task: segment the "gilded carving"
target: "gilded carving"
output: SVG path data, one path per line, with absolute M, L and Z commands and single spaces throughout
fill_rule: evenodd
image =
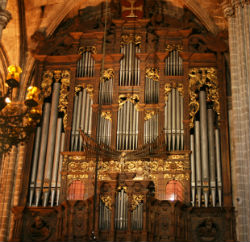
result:
M 96 46 L 87 46 L 85 47 L 80 47 L 78 53 L 82 55 L 83 53 L 87 52 L 91 52 L 92 54 L 96 54 L 97 52 Z
M 100 81 L 102 82 L 106 82 L 114 78 L 114 70 L 111 68 L 104 70 L 103 71 L 101 74 Z
M 159 81 L 159 70 L 156 68 L 146 68 L 146 77 L 155 81 Z
M 191 119 L 190 126 L 193 127 L 194 125 L 194 118 L 196 114 L 199 110 L 198 91 L 200 91 L 201 87 L 205 87 L 206 88 L 207 100 L 208 102 L 212 102 L 214 111 L 217 113 L 219 119 L 220 117 L 220 110 L 219 95 L 218 86 L 217 71 L 216 69 L 211 67 L 212 68 L 194 68 L 190 70 L 189 75 L 189 93 L 190 101 L 189 105 L 190 109 L 190 121 Z
M 166 44 L 166 49 L 165 50 L 169 52 L 173 51 L 174 50 L 178 50 L 176 51 L 182 52 L 183 50 L 183 45 L 179 44 Z
M 87 84 L 83 83 L 75 87 L 75 95 L 83 89 L 86 89 L 87 93 L 89 94 L 90 98 L 93 98 L 94 90 L 94 88 L 92 84 Z
M 88 178 L 88 174 L 68 174 L 67 177 L 68 180 L 83 179 L 87 179 Z
M 53 75 L 55 82 L 59 82 L 61 80 L 62 76 L 62 71 L 60 70 L 55 70 L 53 71 L 54 77 Z
M 142 195 L 133 195 L 131 203 L 132 210 L 135 210 L 137 206 L 141 203 L 142 203 L 142 202 L 144 198 L 144 196 Z
M 112 200 L 110 196 L 106 195 L 101 195 L 103 196 L 100 196 L 101 201 L 103 202 L 105 206 L 111 210 L 112 208 Z
M 164 174 L 164 179 L 173 180 L 179 181 L 182 182 L 189 181 L 189 174 L 182 174 L 170 173 L 166 173 L 168 174 Z
M 63 122 L 64 126 L 65 129 L 67 125 L 67 115 L 68 97 L 69 93 L 70 79 L 70 72 L 67 70 L 63 70 L 65 71 L 62 71 L 61 85 L 60 92 L 59 104 L 58 109 L 59 107 L 59 112 L 63 112 L 64 114 Z
M 136 94 L 130 95 L 132 94 L 121 94 L 119 97 L 118 104 L 119 102 L 119 108 L 121 108 L 123 104 L 124 104 L 128 101 L 129 101 L 135 105 L 136 105 L 136 108 L 139 101 L 139 96 Z
M 52 90 L 51 86 L 53 82 L 53 72 L 48 70 L 44 72 L 43 75 L 41 86 L 42 92 L 44 96 L 45 97 L 49 97 L 51 94 L 51 90 Z
M 134 43 L 136 45 L 140 45 L 141 43 L 141 36 L 137 35 L 130 34 L 128 35 L 129 34 L 125 34 L 121 36 L 121 42 L 120 46 L 123 47 L 123 46 L 128 44 L 130 43 Z
M 104 112 L 104 110 L 101 114 L 101 117 L 107 120 L 112 121 L 112 117 L 111 112 L 107 111 Z
M 144 120 L 146 121 L 151 119 L 155 114 L 155 111 L 146 111 L 145 114 Z

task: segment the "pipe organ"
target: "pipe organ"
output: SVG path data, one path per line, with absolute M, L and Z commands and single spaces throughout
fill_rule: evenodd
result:
M 89 241 L 94 238 L 100 241 L 159 241 L 163 242 L 184 241 L 236 241 L 234 235 L 234 211 L 232 203 L 226 98 L 226 84 L 223 52 L 227 51 L 227 46 L 219 36 L 214 36 L 186 9 L 178 12 L 178 16 L 183 12 L 183 16 L 177 19 L 163 3 L 163 11 L 155 13 L 161 1 L 146 0 L 142 1 L 137 0 L 135 4 L 130 1 L 111 1 L 106 34 L 103 25 L 104 14 L 103 5 L 91 6 L 92 15 L 86 9 L 68 23 L 68 27 L 56 30 L 54 48 L 44 48 L 34 56 L 37 58 L 37 86 L 41 87 L 44 97 L 43 116 L 30 143 L 34 153 L 27 155 L 27 180 L 23 180 L 29 191 L 23 190 L 23 206 L 13 208 L 14 218 L 13 241 Z M 66 35 L 72 39 L 72 46 L 67 48 L 60 42 Z M 51 46 L 51 38 L 44 45 Z M 220 43 L 220 48 L 216 47 L 213 43 Z M 201 41 L 192 41 L 193 36 Z M 65 52 L 59 51 L 65 47 Z

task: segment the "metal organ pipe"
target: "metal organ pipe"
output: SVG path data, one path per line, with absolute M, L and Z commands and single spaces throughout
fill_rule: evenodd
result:
M 79 98 L 78 94 L 76 94 L 74 100 L 73 118 L 72 125 L 71 143 L 71 150 L 74 150 L 73 146 L 74 148 L 74 146 L 76 135 L 76 126 L 77 114 L 77 110 L 78 106 Z
M 61 174 L 63 159 L 63 155 L 61 154 L 59 154 L 59 162 L 57 178 L 57 186 L 56 184 L 57 190 L 56 204 L 58 207 L 59 203 L 60 194 L 61 182 Z M 60 148 L 60 152 L 63 152 L 64 150 L 65 138 L 65 134 L 66 133 L 62 132 L 61 137 Z
M 60 156 L 60 148 L 61 142 L 62 124 L 62 118 L 58 118 L 57 122 L 56 137 L 55 148 L 53 162 L 52 178 L 51 181 L 51 206 L 55 205 L 54 204 L 54 202 L 56 191 L 56 185 L 58 169 Z
M 217 176 L 217 180 L 218 192 L 219 202 L 219 206 L 222 206 L 222 180 L 221 169 L 221 165 L 220 148 L 220 142 L 219 133 L 219 129 L 215 129 L 215 137 L 216 153 L 216 160 Z
M 73 150 L 75 151 L 78 150 L 78 141 L 80 137 L 79 138 L 80 134 L 79 131 L 80 125 L 81 109 L 82 104 L 82 100 L 83 92 L 81 91 L 80 90 L 79 95 L 78 100 L 79 98 L 77 110 L 76 120 L 76 124 L 75 137 L 74 146 Z
M 52 171 L 55 144 L 56 128 L 58 113 L 58 108 L 60 91 L 60 87 L 61 83 L 55 82 L 53 86 L 52 102 L 51 107 L 51 113 L 54 114 L 50 116 L 49 131 L 48 141 L 47 145 L 46 162 L 45 166 L 44 183 L 44 190 L 43 205 L 46 206 L 49 198 L 50 186 Z
M 194 136 L 192 133 L 190 136 L 190 141 L 191 157 L 191 194 L 192 200 L 191 198 L 192 206 L 195 206 L 195 192 L 196 188 L 195 177 L 195 145 Z
M 214 126 L 213 109 L 209 108 L 207 111 L 208 119 L 208 134 L 209 152 L 209 156 L 210 174 L 210 186 L 212 198 L 212 204 L 215 208 L 216 204 L 216 167 L 215 146 L 214 130 Z
M 200 134 L 200 121 L 195 121 L 195 151 L 196 169 L 196 177 L 197 191 L 198 207 L 202 206 L 201 205 L 201 189 L 202 185 L 201 170 L 202 165 L 201 162 L 201 156 L 200 151 L 201 153 Z
M 207 116 L 206 99 L 206 95 L 205 91 L 200 91 L 199 95 L 200 111 L 200 122 L 201 128 L 200 126 L 201 132 L 201 148 L 202 168 L 202 175 L 203 191 L 205 203 L 205 207 L 209 206 L 208 205 L 209 199 L 209 193 L 208 189 L 209 185 L 209 174 L 208 155 L 208 143 L 207 124 Z

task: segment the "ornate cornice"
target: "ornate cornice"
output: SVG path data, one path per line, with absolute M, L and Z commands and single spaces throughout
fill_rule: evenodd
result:
M 224 16 L 227 18 L 234 16 L 234 8 L 231 3 L 227 2 L 229 1 L 225 1 L 221 4 L 224 14 Z

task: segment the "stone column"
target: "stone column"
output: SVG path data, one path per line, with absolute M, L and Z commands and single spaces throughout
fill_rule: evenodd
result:
M 250 169 L 250 116 L 250 102 L 249 98 L 250 94 L 250 0 L 231 0 L 230 4 L 228 0 L 223 3 L 224 13 L 228 20 L 229 43 L 230 51 L 231 78 L 232 88 L 232 128 L 230 131 L 233 143 L 233 152 L 231 164 L 232 168 L 233 200 L 236 211 L 237 233 L 238 241 L 250 241 L 250 177 L 249 173 Z

